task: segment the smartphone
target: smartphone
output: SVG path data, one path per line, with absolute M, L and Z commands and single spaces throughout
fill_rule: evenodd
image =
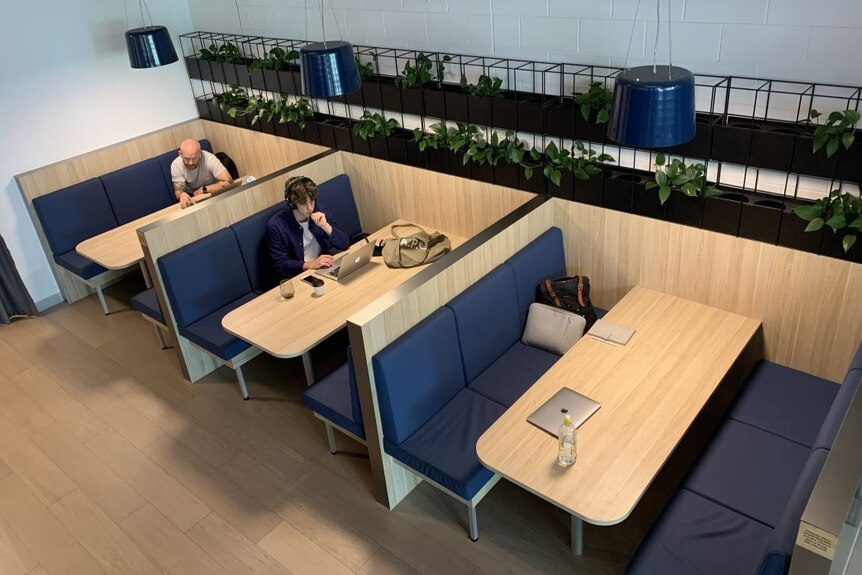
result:
M 324 284 L 323 280 L 312 275 L 308 275 L 300 279 L 304 282 L 314 287 L 318 287 Z

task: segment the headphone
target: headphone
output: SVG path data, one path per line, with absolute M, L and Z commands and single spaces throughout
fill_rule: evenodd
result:
M 294 186 L 304 181 L 312 181 L 311 179 L 305 176 L 294 176 L 289 179 L 285 184 L 284 193 L 284 198 L 287 204 L 288 208 L 292 209 L 296 209 L 296 206 L 291 202 L 290 197 L 293 191 Z

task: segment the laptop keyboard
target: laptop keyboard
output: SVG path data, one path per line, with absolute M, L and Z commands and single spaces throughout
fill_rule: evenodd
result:
M 339 274 L 341 267 L 340 265 L 333 268 L 331 268 L 331 271 L 327 273 L 334 278 L 337 278 Z

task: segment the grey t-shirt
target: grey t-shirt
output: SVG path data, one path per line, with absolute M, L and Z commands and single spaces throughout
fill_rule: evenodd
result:
M 202 156 L 197 166 L 194 170 L 187 169 L 180 156 L 173 160 L 171 167 L 171 175 L 173 183 L 185 183 L 187 193 L 206 185 L 210 185 L 218 181 L 218 176 L 227 170 L 214 154 L 201 149 Z

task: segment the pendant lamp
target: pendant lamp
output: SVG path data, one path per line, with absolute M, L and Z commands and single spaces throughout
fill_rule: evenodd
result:
M 139 0 L 139 5 L 141 12 L 142 27 L 126 31 L 125 38 L 131 67 L 136 69 L 156 67 L 173 63 L 178 60 L 169 32 L 165 26 L 146 25 L 144 18 L 144 0 Z M 149 11 L 147 7 L 147 14 L 149 17 Z
M 622 146 L 644 148 L 665 148 L 685 143 L 694 138 L 696 129 L 695 118 L 695 83 L 693 74 L 687 69 L 673 66 L 671 62 L 666 66 L 660 66 L 652 65 L 627 68 L 616 77 L 612 110 L 608 128 L 608 138 Z M 656 46 L 658 39 L 658 25 L 657 21 Z M 657 0 L 657 11 L 661 3 Z M 669 30 L 669 51 L 671 43 Z M 670 13 L 667 20 L 670 24 Z
M 316 98 L 326 98 L 348 94 L 359 90 L 361 83 L 352 45 L 344 40 L 326 42 L 324 24 L 324 2 L 321 0 L 321 29 L 324 41 L 308 44 L 300 50 L 300 64 L 302 91 L 305 96 Z

